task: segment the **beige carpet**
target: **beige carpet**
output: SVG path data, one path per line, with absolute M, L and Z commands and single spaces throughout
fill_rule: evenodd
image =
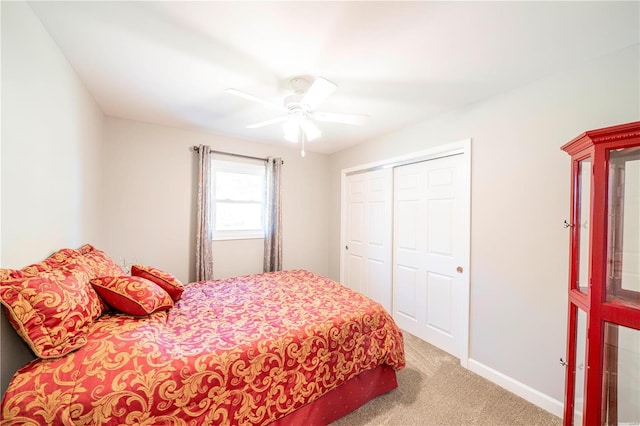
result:
M 404 331 L 407 366 L 398 373 L 398 389 L 374 399 L 349 415 L 333 423 L 332 426 L 358 426 L 391 425 L 395 426 L 430 425 L 528 425 L 561 425 L 561 419 L 547 412 L 460 366 L 459 360 Z

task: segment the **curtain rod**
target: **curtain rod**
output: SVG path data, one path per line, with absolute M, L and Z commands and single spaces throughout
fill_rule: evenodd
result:
M 269 160 L 267 158 L 251 156 L 246 155 L 227 152 L 210 149 L 209 152 L 212 153 L 230 156 L 233 156 L 242 158 L 258 160 L 267 162 L 265 161 Z M 193 146 L 192 148 L 194 152 L 199 152 L 199 146 Z M 281 160 L 283 165 L 284 164 L 284 160 Z

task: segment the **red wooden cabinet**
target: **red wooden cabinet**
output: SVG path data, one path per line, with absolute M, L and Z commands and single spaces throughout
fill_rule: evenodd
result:
M 586 132 L 561 147 L 572 157 L 571 204 L 571 220 L 565 224 L 571 231 L 569 275 L 567 353 L 564 419 L 564 425 L 640 424 L 640 121 Z

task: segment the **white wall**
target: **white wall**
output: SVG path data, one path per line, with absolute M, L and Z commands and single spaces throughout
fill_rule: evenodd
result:
M 540 398 L 537 402 L 559 415 L 564 391 L 564 369 L 558 359 L 565 356 L 568 252 L 569 234 L 561 225 L 569 216 L 570 157 L 560 150 L 560 146 L 586 130 L 633 121 L 640 119 L 639 44 L 589 63 L 580 64 L 560 75 L 545 79 L 481 103 L 448 113 L 387 136 L 333 155 L 331 161 L 330 277 L 339 278 L 340 246 L 340 173 L 341 169 L 421 150 L 435 145 L 472 138 L 472 198 L 470 352 L 472 368 L 488 377 Z
M 217 150 L 261 157 L 271 156 L 282 157 L 285 162 L 282 171 L 283 268 L 305 268 L 324 275 L 328 274 L 328 218 L 326 214 L 328 199 L 328 156 L 310 153 L 302 159 L 298 150 L 243 141 L 201 132 L 160 126 L 112 118 L 107 118 L 105 128 L 104 179 L 105 248 L 112 256 L 155 266 L 169 271 L 184 281 L 192 281 L 195 276 L 194 262 L 196 156 L 190 148 L 194 145 L 206 144 Z M 262 271 L 263 239 L 216 242 L 214 246 L 214 274 L 217 279 Z
M 2 2 L 2 108 L 1 209 L 2 267 L 19 268 L 41 260 L 61 247 L 77 247 L 86 241 L 99 244 L 100 226 L 100 200 L 101 152 L 103 116 L 95 103 L 29 6 L 23 2 Z M 3 393 L 12 373 L 33 356 L 7 322 L 3 312 L 1 325 L 0 382 Z

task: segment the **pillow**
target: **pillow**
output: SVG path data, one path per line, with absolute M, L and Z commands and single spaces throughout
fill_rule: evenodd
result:
M 92 298 L 99 300 L 93 290 L 81 276 L 68 272 L 61 272 L 52 276 L 26 276 L 10 278 L 0 283 L 0 300 L 11 324 L 38 357 L 46 359 L 60 357 L 83 346 L 87 343 L 85 334 L 97 314 Z
M 88 266 L 82 262 L 82 255 L 78 250 L 70 249 L 61 249 L 52 254 L 41 262 L 29 265 L 20 270 L 4 269 L 0 272 L 0 281 L 4 281 L 12 279 L 34 277 L 41 277 L 56 281 L 65 280 L 68 275 L 74 275 L 79 282 L 84 283 L 84 288 L 80 288 L 81 292 L 80 297 L 87 297 L 88 306 L 92 320 L 95 320 L 105 312 L 107 308 L 89 283 L 89 279 L 93 277 Z
M 118 276 L 116 277 L 103 277 L 91 279 L 91 283 L 94 287 L 96 291 L 104 300 L 111 307 L 122 312 L 132 315 L 141 316 L 148 315 L 156 311 L 164 310 L 173 307 L 173 301 L 167 292 L 157 285 L 150 281 L 140 277 L 126 276 Z
M 91 278 L 110 276 L 121 276 L 126 272 L 115 261 L 104 252 L 95 248 L 91 244 L 86 244 L 78 249 L 80 255 L 77 261 L 88 268 Z
M 42 272 L 48 272 L 68 265 L 80 256 L 80 254 L 77 250 L 65 248 L 58 250 L 42 261 L 34 264 L 29 265 L 21 269 L 24 274 L 31 275 L 37 275 Z
M 24 272 L 23 271 L 5 268 L 1 268 L 0 271 L 0 281 L 4 281 L 9 280 L 15 278 L 21 278 L 25 276 Z
M 59 266 L 50 270 L 40 272 L 36 275 L 27 274 L 23 272 L 24 276 L 35 276 L 56 281 L 64 280 L 67 275 L 75 277 L 82 285 L 78 287 L 79 296 L 86 300 L 86 305 L 91 321 L 94 321 L 107 311 L 107 307 L 89 283 L 91 276 L 88 267 L 78 263 L 69 263 L 62 266 Z M 61 303 L 65 303 L 68 299 L 63 299 Z
M 131 268 L 131 275 L 140 277 L 152 281 L 166 291 L 171 297 L 174 302 L 177 302 L 180 298 L 184 290 L 183 284 L 177 279 L 169 273 L 153 267 L 135 264 Z

